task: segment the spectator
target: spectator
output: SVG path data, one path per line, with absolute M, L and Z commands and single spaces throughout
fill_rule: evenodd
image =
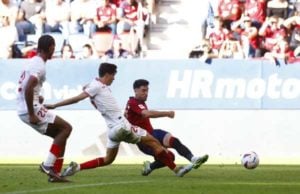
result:
M 149 12 L 146 11 L 145 3 L 143 6 L 143 2 L 135 0 L 124 0 L 121 4 L 117 16 L 117 18 L 119 21 L 117 25 L 117 34 L 119 35 L 126 31 L 130 31 L 130 52 L 131 52 L 133 56 L 139 56 L 141 51 L 143 47 L 143 41 L 145 26 L 145 21 L 149 16 Z
M 293 44 L 291 44 L 291 49 L 294 50 L 294 56 L 299 57 L 300 55 L 300 29 L 299 27 L 295 29 L 292 36 Z
M 111 31 L 112 33 L 112 34 L 116 35 L 116 5 L 112 4 L 109 0 L 102 0 L 102 2 L 100 6 L 96 9 L 96 16 L 94 19 L 95 27 L 95 31 Z
M 211 63 L 212 58 L 217 58 L 218 56 L 213 53 L 211 46 L 208 40 L 203 40 L 200 45 L 194 48 L 189 54 L 189 58 L 198 58 L 200 60 L 209 64 Z
M 75 58 L 72 46 L 69 44 L 65 44 L 62 46 L 61 53 L 61 58 L 64 59 L 73 59 Z
M 259 34 L 262 38 L 261 44 L 260 46 L 262 50 L 262 54 L 263 56 L 265 52 L 269 52 L 272 51 L 274 46 L 276 45 L 282 40 L 287 37 L 286 28 L 281 26 L 282 22 L 282 19 L 277 16 L 273 16 L 271 17 L 266 19 L 262 26 L 259 30 Z
M 270 0 L 267 4 L 267 17 L 276 16 L 283 19 L 287 19 L 288 15 L 288 4 L 287 0 Z
M 265 21 L 266 15 L 266 0 L 246 0 L 244 6 L 245 7 L 244 11 L 244 15 L 250 17 L 252 24 L 259 29 L 264 21 Z
M 232 28 L 233 31 L 236 35 L 237 40 L 239 40 L 243 49 L 245 57 L 259 57 L 260 55 L 259 51 L 258 32 L 257 28 L 252 25 L 250 17 L 246 16 L 243 16 L 237 21 L 233 23 Z
M 299 56 L 300 54 L 300 16 L 298 15 L 291 17 L 284 21 L 284 26 L 288 29 L 289 29 L 291 35 L 290 36 L 290 40 L 289 44 L 291 49 L 294 50 L 294 54 L 295 56 Z
M 26 20 L 31 22 L 35 29 L 35 34 L 40 35 L 44 32 L 44 27 L 46 19 L 45 12 L 45 1 L 43 0 L 23 0 L 20 5 L 20 9 L 24 10 L 25 12 L 25 18 Z
M 289 14 L 288 12 L 289 17 L 296 15 L 297 15 L 297 12 L 300 13 L 300 0 L 290 0 L 289 3 Z
M 0 12 L 0 59 L 5 59 L 12 58 L 13 52 L 13 45 L 16 40 L 17 42 L 17 32 L 15 26 L 10 24 L 10 22 L 9 15 L 4 15 L 9 13 L 5 12 L 7 13 Z
M 231 30 L 231 24 L 233 21 L 237 21 L 240 18 L 242 10 L 241 9 L 240 5 L 239 0 L 220 0 L 219 2 L 218 9 L 218 13 L 221 20 L 223 20 L 224 24 L 224 27 L 228 29 L 229 30 Z
M 21 41 L 26 41 L 27 34 L 35 34 L 35 31 L 34 26 L 30 21 L 26 19 L 25 15 L 25 11 L 24 10 L 20 8 L 18 11 L 18 13 L 16 21 L 16 26 L 18 34 L 18 40 Z
M 0 0 L 0 11 L 1 15 L 4 15 L 8 17 L 9 19 L 9 23 L 12 25 L 14 25 L 16 21 L 18 8 L 16 4 L 15 4 L 10 0 Z
M 242 59 L 244 58 L 244 54 L 241 46 L 239 42 L 240 41 L 232 40 L 227 40 L 223 42 L 221 47 L 220 50 L 219 54 L 219 58 L 227 58 L 238 59 Z
M 104 58 L 120 58 L 118 59 L 123 58 L 132 58 L 132 57 L 126 49 L 122 48 L 122 41 L 120 39 L 116 39 L 116 37 L 113 41 L 112 48 L 106 51 L 105 54 Z
M 283 40 L 278 41 L 276 45 L 274 46 L 270 52 L 266 52 L 264 56 L 266 58 L 272 61 L 275 65 L 279 66 L 280 64 L 278 60 L 279 59 L 284 59 L 286 62 L 289 59 L 294 57 L 293 51 L 290 48 L 287 39 L 283 39 Z
M 115 7 L 119 7 L 122 2 L 123 1 L 125 0 L 111 0 L 109 1 L 113 4 L 117 6 Z
M 225 28 L 223 28 L 223 24 L 222 19 L 221 21 L 219 17 L 215 17 L 214 23 L 215 27 L 214 27 L 212 32 L 210 33 L 208 37 L 210 45 L 211 45 L 212 50 L 214 54 L 218 55 L 218 53 L 220 49 L 222 44 L 228 37 L 229 31 Z
M 93 19 L 96 14 L 95 9 L 98 3 L 94 0 L 75 0 L 71 2 L 71 4 L 70 8 L 71 16 L 70 29 L 71 33 L 81 33 L 83 32 L 86 36 L 91 37 L 92 35 L 92 31 Z
M 99 58 L 98 55 L 97 55 L 95 50 L 91 44 L 85 44 L 83 47 L 82 51 L 77 58 L 78 59 L 95 59 Z
M 45 27 L 45 31 L 48 32 L 58 32 L 63 33 L 64 37 L 67 38 L 69 34 L 69 26 L 70 12 L 70 8 L 69 4 L 68 4 L 62 0 L 47 0 L 46 3 L 46 11 L 45 9 L 46 14 L 46 18 L 47 22 Z
M 139 18 L 138 17 L 138 4 L 136 0 L 124 0 L 121 4 L 119 8 L 117 18 L 119 21 L 117 25 L 117 32 L 118 34 L 122 34 L 124 31 L 128 31 L 133 27 L 138 25 Z
M 26 46 L 21 50 L 23 55 L 23 58 L 31 58 L 37 55 L 38 53 L 37 49 L 37 45 L 35 44 L 33 45 L 28 45 Z

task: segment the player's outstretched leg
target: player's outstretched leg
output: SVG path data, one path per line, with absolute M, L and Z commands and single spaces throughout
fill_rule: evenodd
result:
M 198 168 L 208 160 L 209 157 L 206 153 L 206 155 L 200 157 L 196 157 L 194 156 L 191 160 L 192 165 L 193 163 L 193 168 L 196 169 Z
M 61 177 L 72 176 L 80 170 L 79 167 L 79 165 L 75 162 L 72 161 L 67 168 L 63 171 L 62 175 L 63 176 Z
M 190 161 L 191 161 L 191 164 L 193 164 L 193 168 L 196 169 L 200 167 L 201 165 L 207 161 L 209 156 L 207 154 L 203 156 L 199 156 L 199 157 L 193 155 L 189 148 L 187 147 L 183 144 L 181 142 L 178 138 L 171 136 L 169 140 L 170 147 L 174 148 L 180 155 L 184 157 Z M 166 137 L 168 137 L 167 135 Z

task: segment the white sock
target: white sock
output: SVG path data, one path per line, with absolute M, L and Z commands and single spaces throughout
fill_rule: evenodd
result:
M 55 155 L 50 152 L 49 153 L 47 158 L 44 162 L 44 165 L 47 166 L 53 167 L 55 162 L 57 158 Z

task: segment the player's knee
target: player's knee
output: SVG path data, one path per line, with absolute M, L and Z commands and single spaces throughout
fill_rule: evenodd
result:
M 165 136 L 163 137 L 163 141 L 162 142 L 165 147 L 172 147 L 173 136 L 169 133 L 165 134 Z
M 72 126 L 68 123 L 67 122 L 64 126 L 63 132 L 67 138 L 69 137 L 72 131 Z
M 104 165 L 109 165 L 113 163 L 114 159 L 115 158 L 109 157 L 106 156 L 104 160 Z

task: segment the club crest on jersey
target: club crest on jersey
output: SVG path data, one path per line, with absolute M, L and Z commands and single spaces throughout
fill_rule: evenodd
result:
M 140 109 L 145 109 L 145 106 L 141 104 L 138 105 Z

